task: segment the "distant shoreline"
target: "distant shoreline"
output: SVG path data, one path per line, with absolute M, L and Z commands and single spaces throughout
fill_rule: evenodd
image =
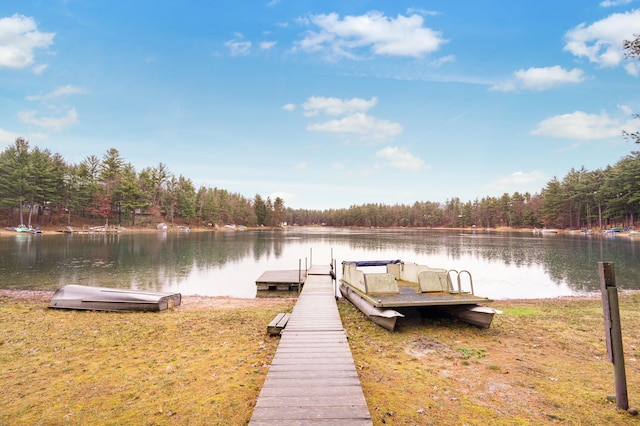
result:
M 454 227 L 369 227 L 343 226 L 338 227 L 328 226 L 317 226 L 311 226 L 261 227 L 244 227 L 243 230 L 278 230 L 315 227 L 349 229 L 369 229 L 380 230 L 384 229 L 395 230 L 419 230 L 450 231 L 454 230 L 463 231 L 517 232 L 526 233 L 534 232 L 534 228 L 523 228 L 501 227 L 492 228 Z M 178 228 L 179 225 L 170 226 L 165 230 L 159 230 L 154 226 L 135 226 L 131 227 L 123 226 L 109 226 L 109 232 L 130 233 L 147 233 L 170 232 L 180 233 L 186 231 Z M 243 232 L 235 228 L 193 226 L 188 228 L 192 232 Z M 42 234 L 55 234 L 68 233 L 67 226 L 55 225 L 38 226 Z M 73 225 L 70 227 L 79 233 L 86 233 L 90 230 L 88 229 L 99 225 Z M 0 230 L 0 236 L 5 235 L 18 235 L 22 233 L 6 229 L 3 226 Z M 566 234 L 580 232 L 580 230 L 566 230 L 558 229 L 557 234 Z M 597 230 L 593 230 L 593 234 L 599 234 L 603 232 Z M 105 231 L 92 231 L 89 233 L 98 234 Z

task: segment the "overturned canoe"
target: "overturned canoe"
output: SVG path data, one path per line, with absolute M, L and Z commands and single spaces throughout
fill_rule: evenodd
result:
M 84 310 L 117 311 L 123 312 L 140 311 L 150 311 L 154 312 L 163 311 L 181 304 L 181 294 L 179 293 L 130 290 L 76 285 L 66 285 L 56 290 L 50 302 L 49 308 Z

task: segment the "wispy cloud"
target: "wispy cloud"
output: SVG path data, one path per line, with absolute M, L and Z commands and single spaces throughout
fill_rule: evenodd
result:
M 605 0 L 600 3 L 599 6 L 604 8 L 611 7 L 620 6 L 629 4 L 633 1 L 631 0 Z
M 34 74 L 39 75 L 41 75 L 48 67 L 48 65 L 46 64 L 40 64 L 33 66 L 32 71 L 33 69 Z
M 1 128 L 0 129 L 0 142 L 3 143 L 13 143 L 20 135 L 16 133 L 5 130 Z
M 271 50 L 276 44 L 276 42 L 272 41 L 263 41 L 259 43 L 259 48 L 262 50 Z
M 86 89 L 79 87 L 71 85 L 67 85 L 59 87 L 48 93 L 43 95 L 31 95 L 26 97 L 27 100 L 32 101 L 40 100 L 44 100 L 77 94 L 85 94 L 87 93 Z
M 377 97 L 373 97 L 368 100 L 359 98 L 343 99 L 328 97 L 320 97 L 312 96 L 302 105 L 306 116 L 314 116 L 322 113 L 331 116 L 336 116 L 349 114 L 366 111 L 374 107 L 377 103 Z
M 386 160 L 387 161 L 386 166 L 398 169 L 416 172 L 421 170 L 430 168 L 424 161 L 413 154 L 402 148 L 395 146 L 394 147 L 388 146 L 376 152 L 375 157 Z
M 519 70 L 514 73 L 512 78 L 494 85 L 489 89 L 491 90 L 507 92 L 516 91 L 523 89 L 527 90 L 540 91 L 550 89 L 565 84 L 573 84 L 583 82 L 585 79 L 583 71 L 577 68 L 570 70 L 566 70 L 559 66 L 553 66 L 551 67 L 533 67 Z
M 490 191 L 512 192 L 516 191 L 523 192 L 528 190 L 525 188 L 534 188 L 533 191 L 543 187 L 548 178 L 542 171 L 535 170 L 530 172 L 526 172 L 518 171 L 514 172 L 509 175 L 501 177 L 493 181 L 486 187 L 492 190 Z
M 21 121 L 26 124 L 31 124 L 49 131 L 61 131 L 66 128 L 79 122 L 77 113 L 75 108 L 71 108 L 63 117 L 38 117 L 37 111 L 22 111 L 18 112 L 18 116 Z
M 238 32 L 235 39 L 226 41 L 224 44 L 229 50 L 230 56 L 244 56 L 249 55 L 250 51 L 251 51 L 252 43 L 248 41 L 243 40 L 244 36 Z

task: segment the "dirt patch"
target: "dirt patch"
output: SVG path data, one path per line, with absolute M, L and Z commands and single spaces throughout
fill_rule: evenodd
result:
M 181 309 L 207 308 L 224 309 L 253 308 L 264 308 L 272 306 L 276 303 L 280 302 L 289 303 L 295 303 L 295 299 L 287 298 L 265 298 L 245 299 L 225 297 L 193 296 L 183 296 L 182 301 Z
M 437 355 L 442 356 L 445 354 L 452 354 L 454 353 L 449 346 L 429 338 L 419 337 L 413 341 L 405 348 L 405 352 L 409 355 L 416 358 L 422 358 L 431 355 Z

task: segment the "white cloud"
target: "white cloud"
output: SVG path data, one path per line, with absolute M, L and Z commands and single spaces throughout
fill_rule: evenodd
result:
M 342 117 L 324 122 L 307 125 L 307 130 L 339 134 L 343 136 L 358 135 L 361 140 L 375 143 L 390 140 L 401 133 L 403 129 L 400 124 L 370 116 L 365 112 L 377 105 L 378 97 L 373 97 L 368 100 L 360 98 L 343 99 L 330 97 L 323 97 L 311 96 L 302 106 L 305 117 L 312 117 L 322 115 L 333 117 Z
M 323 123 L 318 123 L 307 126 L 307 130 L 314 131 L 346 134 L 358 134 L 362 139 L 372 141 L 384 141 L 389 140 L 402 133 L 403 129 L 400 124 L 385 120 L 378 119 L 364 113 L 358 112 L 344 117 L 340 119 L 331 120 Z
M 407 9 L 407 13 L 412 14 L 417 14 L 415 13 L 425 16 L 436 16 L 441 14 L 440 12 L 427 10 L 425 9 L 411 7 Z
M 429 65 L 433 67 L 440 67 L 445 64 L 448 63 L 457 61 L 455 55 L 448 55 L 435 59 L 436 60 L 430 62 Z
M 624 67 L 628 74 L 633 76 L 636 77 L 640 75 L 640 63 L 636 62 L 628 62 Z
M 342 20 L 337 13 L 314 15 L 298 21 L 304 24 L 317 26 L 318 30 L 308 32 L 304 38 L 296 43 L 296 49 L 311 52 L 324 52 L 331 58 L 345 57 L 350 58 L 357 58 L 362 49 L 368 49 L 372 55 L 410 57 L 419 58 L 438 50 L 441 45 L 447 41 L 442 37 L 440 32 L 424 27 L 424 18 L 416 13 L 410 16 L 399 15 L 395 18 L 389 17 L 380 12 L 372 11 L 363 15 L 357 16 L 345 16 Z
M 52 44 L 55 33 L 45 33 L 37 30 L 37 25 L 33 18 L 15 14 L 10 17 L 0 18 L 0 67 L 13 68 L 23 68 L 34 64 L 34 50 L 40 48 L 47 48 Z
M 276 198 L 281 198 L 285 203 L 285 207 L 288 201 L 296 199 L 295 195 L 292 193 L 285 192 L 281 191 L 276 191 L 278 192 L 273 192 L 268 195 L 268 198 L 270 198 L 272 202 L 275 202 Z
M 21 136 L 16 133 L 4 130 L 5 129 L 0 128 L 0 142 L 3 143 L 13 143 L 19 136 Z
M 281 108 L 287 111 L 293 111 L 298 107 L 294 104 L 290 103 L 285 105 Z
M 299 170 L 303 170 L 308 168 L 308 163 L 303 161 L 298 163 L 294 166 L 294 169 Z
M 640 9 L 627 12 L 613 14 L 590 25 L 583 23 L 568 31 L 565 35 L 567 41 L 564 49 L 579 57 L 586 57 L 589 61 L 604 67 L 618 66 L 624 59 L 623 41 L 633 39 L 635 33 L 639 33 Z
M 395 146 L 393 147 L 386 147 L 375 153 L 375 157 L 387 160 L 389 166 L 397 169 L 413 171 L 419 171 L 430 167 L 421 159 L 402 148 Z
M 549 89 L 564 84 L 574 84 L 584 81 L 584 75 L 583 71 L 577 68 L 570 70 L 566 70 L 559 66 L 541 68 L 537 67 L 532 67 L 526 70 L 522 69 L 515 72 L 512 79 L 494 85 L 491 90 L 507 92 L 523 89 L 539 91 Z
M 599 114 L 589 114 L 581 111 L 577 111 L 572 113 L 555 116 L 542 121 L 537 126 L 531 133 L 535 135 L 546 136 L 558 138 L 584 140 L 591 140 L 617 137 L 621 136 L 622 130 L 633 131 L 640 129 L 640 119 L 634 118 L 630 118 L 625 113 L 625 118 L 612 118 L 604 111 Z M 624 107 L 620 107 L 624 114 L 627 109 Z
M 488 187 L 495 191 L 496 189 L 502 192 L 513 192 L 515 191 L 524 192 L 528 191 L 522 188 L 542 188 L 547 180 L 547 178 L 543 172 L 535 170 L 536 171 L 528 172 L 517 171 L 507 176 L 504 176 L 490 183 Z
M 249 54 L 251 49 L 252 44 L 250 41 L 234 40 L 230 40 L 225 42 L 225 46 L 229 49 L 231 56 L 245 56 Z M 236 37 L 242 37 L 242 34 L 237 34 Z
M 261 50 L 269 50 L 275 46 L 276 44 L 276 42 L 272 41 L 264 41 L 259 43 L 259 46 Z
M 306 116 L 314 116 L 320 113 L 331 116 L 336 116 L 350 114 L 357 112 L 361 112 L 369 110 L 377 104 L 377 97 L 373 97 L 369 100 L 358 98 L 346 99 L 348 100 L 330 97 L 318 97 L 312 96 L 302 105 Z
M 34 125 L 50 131 L 60 131 L 67 127 L 78 123 L 79 122 L 77 113 L 74 107 L 68 111 L 66 115 L 62 117 L 38 117 L 36 111 L 20 111 L 18 114 L 19 119 L 24 123 Z
M 33 72 L 37 75 L 41 75 L 48 67 L 48 65 L 44 64 L 38 64 L 32 68 Z
M 26 99 L 31 101 L 40 100 L 44 100 L 49 99 L 76 94 L 85 94 L 86 90 L 82 88 L 71 85 L 67 85 L 59 87 L 48 93 L 44 95 L 35 95 L 27 96 Z
M 599 6 L 604 8 L 625 5 L 629 4 L 633 1 L 631 0 L 605 0 L 600 3 Z

